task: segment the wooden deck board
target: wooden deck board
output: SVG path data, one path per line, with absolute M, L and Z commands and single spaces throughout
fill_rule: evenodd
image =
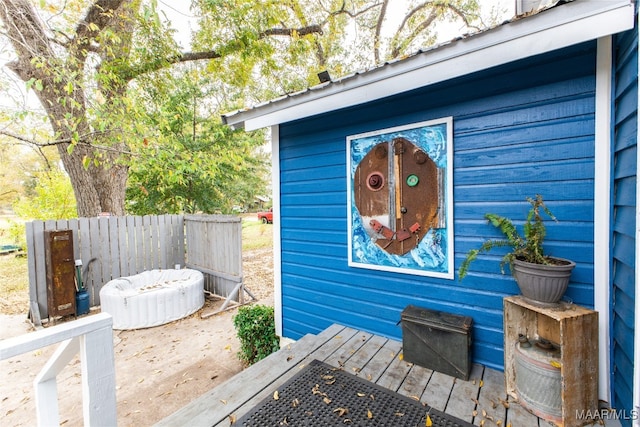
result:
M 444 412 L 452 389 L 454 384 L 455 378 L 440 372 L 434 371 L 428 384 L 420 400 L 426 403 L 430 406 L 436 409 Z
M 401 343 L 389 339 L 384 345 L 368 362 L 358 374 L 361 377 L 369 381 L 376 383 L 388 368 L 393 360 L 401 350 Z
M 554 425 L 543 421 L 539 423 L 538 418 L 534 415 L 530 413 L 519 404 L 511 398 L 509 402 L 508 401 L 509 409 L 507 412 L 507 418 L 505 426 L 509 425 L 516 426 L 530 426 L 535 427 L 539 425 L 541 426 L 550 427 Z
M 484 366 L 477 364 L 473 364 L 470 376 L 469 381 L 461 381 L 459 380 L 455 382 L 446 408 L 446 412 L 463 420 L 468 422 L 472 422 L 474 417 L 473 412 L 476 410 L 480 386 L 479 385 L 484 373 Z M 519 425 L 514 423 L 514 426 Z
M 422 402 L 446 413 L 477 425 L 485 425 L 547 427 L 552 425 L 529 413 L 516 402 L 507 402 L 503 373 L 477 364 L 473 365 L 469 381 L 460 380 L 402 360 L 402 343 L 339 325 L 333 325 L 316 335 L 307 335 L 238 374 L 229 380 L 196 399 L 170 416 L 160 421 L 156 426 L 168 426 L 183 425 L 196 426 L 229 425 L 231 417 L 238 419 L 296 374 L 314 358 L 409 397 L 420 397 Z
M 372 334 L 360 331 L 351 337 L 348 341 L 325 360 L 327 364 L 337 367 L 341 367 L 365 344 L 367 340 L 371 338 Z
M 434 371 L 414 364 L 411 368 L 408 374 L 399 389 L 398 393 L 414 399 L 419 400 L 427 386 L 428 383 Z
M 404 361 L 397 355 L 391 362 L 388 367 L 382 375 L 375 383 L 381 386 L 396 391 L 399 389 L 405 378 L 413 365 Z
M 357 375 L 360 373 L 365 366 L 384 345 L 388 339 L 378 336 L 373 336 L 367 340 L 361 348 L 347 360 L 343 367 L 346 372 Z
M 477 414 L 473 422 L 474 425 L 485 425 L 489 421 L 496 423 L 500 421 L 502 425 L 505 425 L 506 409 L 501 403 L 501 401 L 506 401 L 507 397 L 504 382 L 504 376 L 502 372 L 490 369 L 485 369 L 478 399 Z
M 339 329 L 335 328 L 324 335 L 323 340 L 324 344 L 320 347 L 316 348 L 298 361 L 295 367 L 272 381 L 267 388 L 261 390 L 247 400 L 239 407 L 233 411 L 233 416 L 237 419 L 243 416 L 266 397 L 273 394 L 276 389 L 287 381 L 314 359 L 320 360 L 324 360 L 343 346 L 358 331 L 348 328 Z M 228 425 L 226 420 L 222 420 L 219 425 Z

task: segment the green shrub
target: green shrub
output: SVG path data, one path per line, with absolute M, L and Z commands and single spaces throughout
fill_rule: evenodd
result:
M 241 349 L 238 355 L 240 359 L 249 365 L 251 365 L 279 349 L 279 339 L 275 331 L 274 308 L 262 305 L 254 305 L 240 307 L 237 314 L 233 318 L 233 322 L 241 345 Z

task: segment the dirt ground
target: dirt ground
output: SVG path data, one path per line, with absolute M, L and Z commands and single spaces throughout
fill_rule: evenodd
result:
M 203 319 L 201 315 L 216 309 L 223 301 L 207 298 L 205 305 L 200 311 L 186 318 L 159 327 L 129 331 L 114 331 L 114 347 L 116 371 L 116 395 L 119 426 L 149 426 L 169 415 L 210 389 L 222 383 L 244 368 L 237 357 L 239 346 L 232 320 L 237 308 Z M 3 427 L 36 425 L 33 381 L 57 346 L 50 347 L 0 362 L 0 423 Z M 249 250 L 243 254 L 243 273 L 246 286 L 262 304 L 273 304 L 273 270 L 272 249 Z M 80 359 L 76 357 L 58 376 L 58 389 L 61 426 L 83 426 Z M 0 340 L 32 331 L 25 314 L 0 314 Z

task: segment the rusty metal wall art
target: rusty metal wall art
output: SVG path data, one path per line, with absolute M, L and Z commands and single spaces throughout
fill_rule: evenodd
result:
M 349 262 L 351 266 L 446 278 L 453 278 L 452 151 L 452 117 L 418 123 L 351 136 L 347 138 L 348 168 Z

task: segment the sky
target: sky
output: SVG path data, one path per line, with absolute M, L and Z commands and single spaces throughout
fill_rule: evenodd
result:
M 189 9 L 190 1 L 185 1 L 177 2 L 169 0 L 158 0 L 158 8 L 165 13 L 168 18 L 172 21 L 173 28 L 178 31 L 176 38 L 183 49 L 188 49 L 191 31 L 195 30 L 195 18 Z M 478 0 L 481 6 L 481 10 L 484 11 L 483 16 L 486 16 L 492 8 L 497 8 L 501 13 L 500 22 L 509 19 L 515 15 L 515 4 L 517 0 Z M 407 0 L 391 0 L 393 7 L 388 8 L 388 19 L 393 22 L 400 22 L 406 9 L 403 5 L 407 4 Z M 462 30 L 457 24 L 439 28 L 440 42 L 449 40 L 460 34 Z
M 158 0 L 158 7 L 172 21 L 172 25 L 177 31 L 176 37 L 178 42 L 185 51 L 188 51 L 190 46 L 190 35 L 192 31 L 196 29 L 195 18 L 189 9 L 191 1 Z M 512 17 L 515 13 L 515 4 L 517 0 L 479 0 L 482 10 L 489 11 L 494 7 L 496 7 L 503 11 L 503 15 L 499 21 L 503 21 Z M 7 79 L 15 81 L 14 87 L 9 90 L 13 90 L 17 97 L 26 96 L 27 100 L 26 104 L 36 109 L 41 108 L 33 94 L 24 92 L 24 83 L 20 82 L 8 71 L 4 67 L 0 72 L 9 74 Z M 393 7 L 389 8 L 389 19 L 399 22 L 402 18 L 406 8 L 401 6 L 409 0 L 391 0 Z M 455 24 L 448 27 L 439 28 L 440 42 L 450 40 L 461 32 L 461 28 Z M 6 106 L 15 104 L 7 95 L 0 98 L 0 105 Z M 0 64 L 3 65 L 9 59 L 0 52 Z M 543 3 L 551 0 L 542 0 Z M 395 15 L 392 13 L 396 11 Z

